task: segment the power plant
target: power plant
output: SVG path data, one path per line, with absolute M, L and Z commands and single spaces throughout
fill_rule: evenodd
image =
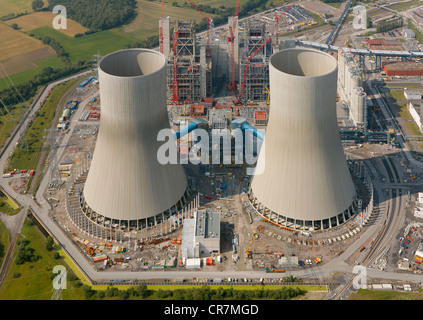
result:
M 157 135 L 160 130 L 170 128 L 166 108 L 166 95 L 157 93 L 166 93 L 166 59 L 162 54 L 152 50 L 142 49 L 129 49 L 115 52 L 106 56 L 100 61 L 98 66 L 102 115 L 100 122 L 100 128 L 91 164 L 82 195 L 83 209 L 89 217 L 104 226 L 110 225 L 128 230 L 138 230 L 147 226 L 158 224 L 179 211 L 188 203 L 188 186 L 183 167 L 178 164 L 163 165 L 158 162 L 157 153 L 160 144 L 157 140 Z
M 264 141 L 265 152 L 260 152 L 258 164 L 264 164 L 264 172 L 253 176 L 249 193 L 250 201 L 260 215 L 277 224 L 295 230 L 322 230 L 340 225 L 355 214 L 357 193 L 345 159 L 336 121 L 337 60 L 331 56 L 315 49 L 296 48 L 281 50 L 270 57 L 270 109 L 269 120 Z

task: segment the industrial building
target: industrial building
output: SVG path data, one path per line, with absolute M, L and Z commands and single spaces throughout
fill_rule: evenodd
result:
M 422 121 L 423 117 L 423 109 L 422 100 L 411 100 L 407 102 L 407 108 L 410 114 L 417 125 L 420 131 L 423 132 L 423 125 Z
M 240 47 L 239 66 L 239 77 L 240 81 L 239 90 L 239 99 L 242 101 L 249 101 L 266 100 L 267 94 L 265 89 L 269 83 L 269 58 L 272 53 L 272 47 L 271 38 L 268 37 L 266 33 L 266 26 L 265 22 L 253 21 L 248 20 L 244 26 L 242 46 Z
M 183 260 L 196 258 L 209 257 L 214 254 L 220 254 L 220 214 L 209 209 L 202 209 L 195 212 L 193 219 L 185 219 L 184 222 L 181 247 L 182 257 Z
M 348 107 L 349 113 L 348 118 L 352 120 L 354 124 L 359 130 L 364 131 L 367 127 L 367 95 L 364 91 L 361 78 L 362 74 L 361 70 L 355 60 L 353 55 L 345 50 L 340 49 L 338 55 L 338 91 L 340 98 Z
M 337 60 L 331 56 L 315 49 L 296 48 L 281 50 L 270 57 L 270 109 L 269 120 L 264 141 L 265 151 L 260 150 L 257 167 L 264 169 L 253 177 L 248 193 L 250 202 L 258 214 L 278 225 L 293 230 L 319 230 L 331 228 L 340 225 L 356 214 L 358 195 L 346 162 L 339 134 L 336 117 Z
M 423 62 L 419 61 L 403 61 L 399 62 L 383 62 L 382 65 L 383 69 L 387 76 L 423 76 Z
M 166 107 L 166 96 L 156 92 L 166 92 L 166 59 L 163 54 L 152 50 L 142 49 L 129 49 L 114 52 L 104 57 L 98 65 L 102 114 L 97 141 L 86 181 L 80 196 L 82 210 L 90 220 L 99 225 L 121 230 L 137 230 L 156 225 L 181 212 L 189 202 L 189 186 L 181 164 L 161 164 L 157 158 L 157 151 L 161 144 L 157 139 L 158 131 L 170 127 Z
M 196 40 L 195 25 L 193 21 L 176 21 L 173 30 L 171 50 L 168 56 L 167 77 L 167 86 L 168 100 L 178 103 L 188 103 L 199 102 L 203 98 L 212 95 L 212 62 L 211 49 L 206 46 L 198 46 Z M 165 44 L 169 43 L 168 32 L 163 34 L 163 53 L 168 52 L 165 48 Z M 165 21 L 166 28 L 163 28 L 163 32 L 169 29 L 167 19 Z

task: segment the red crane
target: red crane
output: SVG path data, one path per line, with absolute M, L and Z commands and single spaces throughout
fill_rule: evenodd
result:
M 210 29 L 209 31 L 210 27 L 211 14 L 210 13 L 208 17 L 190 0 L 188 0 L 191 5 L 206 19 L 207 23 L 207 51 L 211 50 L 209 48 L 210 33 L 209 35 Z
M 163 53 L 163 28 L 164 10 L 164 0 L 162 0 L 161 7 L 161 15 L 159 31 L 159 43 L 160 53 Z
M 175 31 L 174 34 L 172 42 L 173 56 L 173 81 L 172 85 L 173 95 L 172 101 L 177 102 L 179 101 L 179 91 L 177 79 L 177 47 L 178 35 L 178 31 Z
M 231 90 L 236 96 L 235 87 L 235 63 L 234 58 L 235 60 L 234 53 L 235 53 L 234 42 L 235 37 L 234 32 L 238 18 L 238 14 L 239 10 L 240 0 L 238 0 L 237 3 L 234 17 L 232 26 L 229 26 L 229 35 L 228 40 L 231 44 L 231 66 L 232 74 L 231 81 L 229 84 L 229 90 Z
M 278 22 L 280 17 L 281 19 L 282 15 L 283 15 L 293 6 L 291 5 L 286 9 L 278 16 L 277 15 L 276 11 L 275 13 L 276 29 L 275 36 L 276 34 L 276 45 L 280 46 L 279 45 L 278 40 Z
M 243 92 L 243 91 L 245 84 L 246 77 L 249 67 L 251 59 L 269 42 L 272 38 L 269 37 L 264 43 L 247 58 L 247 61 L 244 72 L 242 84 L 240 89 L 240 93 L 238 97 L 237 96 L 236 104 L 238 104 L 240 103 Z

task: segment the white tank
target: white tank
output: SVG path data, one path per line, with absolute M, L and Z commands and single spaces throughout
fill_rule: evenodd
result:
M 349 171 L 339 135 L 336 116 L 337 62 L 335 58 L 318 50 L 302 48 L 281 50 L 270 57 L 270 89 L 271 93 L 269 121 L 264 140 L 265 152 L 260 152 L 258 163 L 265 163 L 264 173 L 253 176 L 249 194 L 253 206 L 265 217 L 281 225 L 297 229 L 310 229 L 329 228 L 342 223 L 353 215 L 356 196 L 356 190 Z

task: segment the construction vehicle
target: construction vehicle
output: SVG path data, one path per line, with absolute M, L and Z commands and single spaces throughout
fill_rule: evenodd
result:
M 313 247 L 311 247 L 312 250 L 315 256 L 315 258 L 314 262 L 317 264 L 319 264 L 322 260 L 323 259 L 319 258 L 315 252 Z
M 254 242 L 258 237 L 258 234 L 256 233 L 254 233 L 253 238 L 249 246 L 245 252 L 246 253 L 248 258 L 251 259 L 252 259 L 252 255 L 250 250 Z
M 95 255 L 93 247 L 90 246 L 87 250 L 87 254 L 91 256 L 94 256 Z
M 359 252 L 361 252 L 365 250 L 365 246 L 363 244 L 360 248 Z

